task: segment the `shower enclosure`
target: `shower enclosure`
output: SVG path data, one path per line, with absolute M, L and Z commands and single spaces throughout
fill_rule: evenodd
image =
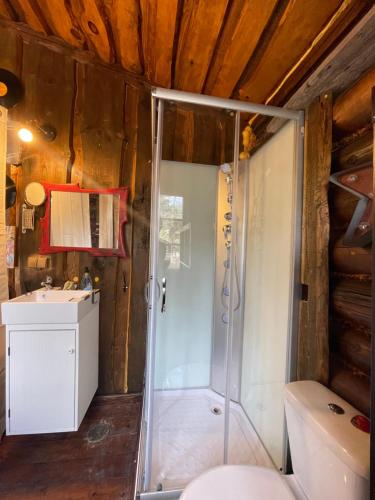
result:
M 147 359 L 144 402 L 137 474 L 137 493 L 140 499 L 177 498 L 187 483 L 209 468 L 226 463 L 258 465 L 286 470 L 288 449 L 283 406 L 283 386 L 294 377 L 296 352 L 295 332 L 298 319 L 303 148 L 303 113 L 284 109 L 162 89 L 153 89 L 152 96 L 153 165 L 149 279 L 146 289 L 148 308 Z M 213 108 L 230 116 L 232 123 L 232 157 L 220 164 L 198 163 L 172 160 L 163 149 L 163 121 L 167 107 L 187 105 L 204 112 Z M 278 118 L 284 124 L 248 159 L 239 161 L 241 122 L 254 113 Z

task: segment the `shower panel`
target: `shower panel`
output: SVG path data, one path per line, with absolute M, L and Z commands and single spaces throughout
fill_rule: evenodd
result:
M 147 285 L 148 313 L 148 328 L 145 390 L 137 474 L 137 495 L 140 499 L 155 498 L 177 498 L 187 483 L 209 468 L 225 463 L 260 464 L 269 467 L 279 466 L 273 457 L 254 406 L 260 402 L 251 395 L 256 394 L 257 372 L 262 363 L 254 363 L 261 329 L 256 326 L 249 298 L 254 292 L 251 251 L 257 243 L 256 235 L 250 233 L 259 222 L 257 215 L 265 216 L 261 206 L 249 199 L 249 192 L 254 194 L 252 160 L 239 160 L 240 112 L 264 114 L 290 120 L 294 125 L 293 163 L 295 170 L 291 192 L 291 250 L 290 277 L 285 304 L 287 321 L 283 327 L 286 342 L 280 355 L 285 361 L 286 372 L 281 384 L 294 377 L 295 329 L 297 318 L 302 167 L 302 135 L 303 113 L 248 103 L 155 88 L 152 92 L 152 108 L 153 158 L 149 281 Z M 172 160 L 162 153 L 164 112 L 172 103 L 176 106 L 188 103 L 202 109 L 215 108 L 235 116 L 233 131 L 233 157 L 228 163 L 206 164 Z M 249 348 L 253 354 L 254 371 L 249 368 Z M 282 428 L 278 436 L 283 443 L 287 442 Z M 287 449 L 282 445 L 279 453 L 285 458 Z
M 224 396 L 226 391 L 226 375 L 223 369 L 226 357 L 227 326 L 229 321 L 229 288 L 230 256 L 232 232 L 233 209 L 232 202 L 233 165 L 223 164 L 226 166 L 221 165 L 218 171 L 217 222 L 216 249 L 216 262 L 212 354 L 211 367 L 211 389 Z M 234 329 L 240 333 L 233 338 L 231 370 L 231 387 L 230 396 L 233 401 L 239 402 L 242 353 L 242 329 L 244 306 L 243 296 L 244 258 L 243 246 L 244 242 L 244 229 L 246 225 L 246 212 L 245 207 L 248 171 L 246 160 L 238 161 L 238 168 L 239 180 L 237 190 L 237 248 L 234 258 L 234 271 L 235 279 L 234 296 L 235 302 L 234 313 Z

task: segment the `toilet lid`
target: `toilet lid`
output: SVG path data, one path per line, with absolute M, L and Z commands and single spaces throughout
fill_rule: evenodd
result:
M 295 497 L 280 474 L 274 470 L 255 466 L 237 465 L 225 465 L 209 470 L 190 483 L 181 495 L 180 500 L 277 500 L 295 500 Z

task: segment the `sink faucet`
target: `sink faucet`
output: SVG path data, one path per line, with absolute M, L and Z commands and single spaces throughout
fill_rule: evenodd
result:
M 45 288 L 45 290 L 51 290 L 53 288 L 52 283 L 53 285 L 53 280 L 51 276 L 47 275 L 45 281 L 43 281 L 41 282 L 41 286 Z

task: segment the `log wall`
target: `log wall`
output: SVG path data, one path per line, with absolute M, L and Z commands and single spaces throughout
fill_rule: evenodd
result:
M 361 248 L 346 247 L 342 241 L 358 201 L 356 197 L 336 186 L 331 184 L 329 192 L 331 229 L 330 238 L 330 383 L 332 389 L 368 416 L 370 412 L 371 337 L 372 305 L 372 246 Z M 370 71 L 350 89 L 335 100 L 333 114 L 335 143 L 333 148 L 332 163 L 332 172 L 338 172 L 352 167 L 373 165 L 373 131 L 370 125 L 371 117 L 371 89 L 375 84 L 375 71 Z M 370 184 L 369 192 L 373 189 Z

